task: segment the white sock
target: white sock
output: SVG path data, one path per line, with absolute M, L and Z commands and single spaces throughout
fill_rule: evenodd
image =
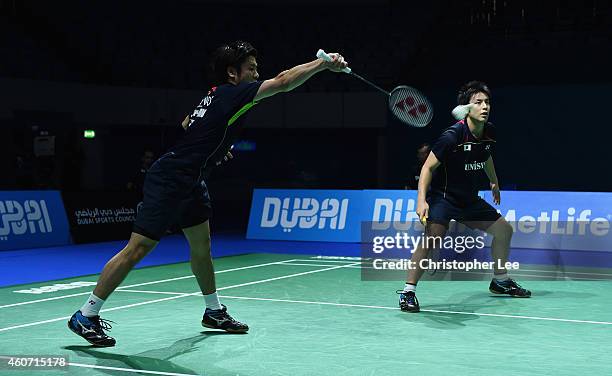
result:
M 221 303 L 220 303 L 217 292 L 215 292 L 207 295 L 203 295 L 205 300 L 206 308 L 209 309 L 214 310 L 218 310 L 222 309 Z
M 508 272 L 501 274 L 494 274 L 494 279 L 495 279 L 500 282 L 506 281 L 506 280 L 510 279 L 507 273 Z
M 406 283 L 404 288 L 403 291 L 406 292 L 410 291 L 415 292 L 417 286 L 413 284 L 407 283 Z
M 98 316 L 101 308 L 105 301 L 99 298 L 92 293 L 85 303 L 81 308 L 81 312 L 84 316 L 89 317 Z

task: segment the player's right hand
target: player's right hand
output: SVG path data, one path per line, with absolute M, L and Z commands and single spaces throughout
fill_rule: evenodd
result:
M 329 62 L 325 62 L 325 67 L 330 70 L 336 72 L 340 72 L 345 68 L 348 66 L 348 62 L 344 60 L 344 57 L 338 53 L 329 53 L 329 55 L 332 59 L 333 60 Z
M 427 202 L 423 200 L 422 202 L 418 202 L 416 212 L 420 219 L 429 217 L 429 206 Z

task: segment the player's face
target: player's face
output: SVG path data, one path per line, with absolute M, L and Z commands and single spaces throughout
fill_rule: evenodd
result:
M 486 122 L 490 114 L 491 108 L 489 97 L 484 93 L 480 92 L 475 94 L 471 96 L 470 103 L 474 104 L 469 113 L 468 116 L 472 118 L 472 120 L 479 122 Z
M 147 167 L 145 168 L 149 168 L 152 164 L 154 160 L 154 156 L 152 152 L 148 151 L 144 153 L 141 160 L 142 160 L 143 165 Z
M 239 78 L 239 82 L 251 82 L 255 81 L 259 78 L 259 74 L 257 70 L 258 65 L 255 56 L 248 56 L 246 61 L 242 64 L 241 69 L 240 77 Z

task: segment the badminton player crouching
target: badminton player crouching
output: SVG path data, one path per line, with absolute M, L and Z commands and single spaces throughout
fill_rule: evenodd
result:
M 445 236 L 451 218 L 470 227 L 482 230 L 493 236 L 491 248 L 494 265 L 494 275 L 489 287 L 490 292 L 497 294 L 505 294 L 515 297 L 530 297 L 531 293 L 509 278 L 506 269 L 502 267 L 507 262 L 513 229 L 507 221 L 489 204 L 478 196 L 478 175 L 483 169 L 489 179 L 495 205 L 500 203 L 500 190 L 491 154 L 496 143 L 493 125 L 487 122 L 491 109 L 491 94 L 489 89 L 483 82 L 473 81 L 463 86 L 459 91 L 458 104 L 469 110 L 463 119 L 445 130 L 435 143 L 422 168 L 418 185 L 417 214 L 425 219 L 427 236 Z M 423 273 L 420 262 L 427 258 L 428 248 L 420 246 L 416 250 L 411 257 L 414 267 L 409 270 L 404 289 L 399 291 L 399 306 L 402 311 L 419 312 L 420 308 L 415 292 L 417 284 Z
M 216 86 L 212 87 L 190 116 L 182 122 L 186 130 L 182 139 L 152 165 L 145 179 L 143 204 L 138 214 L 128 244 L 105 265 L 94 290 L 82 307 L 68 320 L 68 328 L 95 346 L 114 346 L 116 341 L 104 332 L 112 327 L 98 315 L 102 305 L 124 279 L 132 268 L 155 247 L 171 223 L 179 223 L 189 243 L 192 269 L 204 297 L 206 307 L 202 321 L 202 326 L 233 332 L 248 332 L 248 326 L 232 318 L 227 312 L 226 307 L 219 302 L 210 250 L 210 238 L 209 219 L 211 215 L 211 203 L 203 176 L 227 155 L 231 146 L 243 124 L 243 114 L 259 101 L 278 93 L 292 91 L 317 73 L 328 69 L 338 73 L 348 65 L 340 54 L 331 54 L 332 61 L 317 59 L 282 72 L 272 79 L 260 81 L 257 69 L 257 52 L 248 42 L 237 42 L 218 48 L 214 53 L 211 64 Z

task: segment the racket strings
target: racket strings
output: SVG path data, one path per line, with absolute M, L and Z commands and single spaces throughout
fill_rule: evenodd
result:
M 433 111 L 432 106 L 428 100 L 417 90 L 409 87 L 398 87 L 391 93 L 389 101 L 389 107 L 393 114 L 401 121 L 410 125 L 418 127 L 422 127 L 426 125 L 430 122 L 433 115 Z

